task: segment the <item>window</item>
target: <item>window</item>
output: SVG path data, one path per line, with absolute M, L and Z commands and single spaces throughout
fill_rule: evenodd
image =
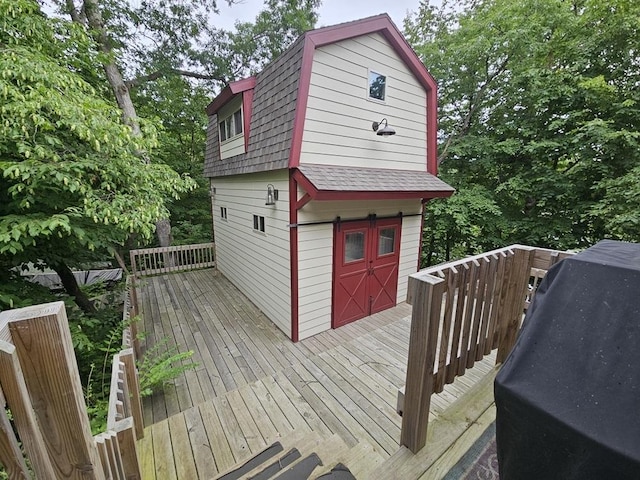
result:
M 368 88 L 368 94 L 369 98 L 374 100 L 385 101 L 386 80 L 386 76 L 373 71 L 369 71 Z
M 253 215 L 253 226 L 254 230 L 259 231 L 264 233 L 265 231 L 265 220 L 264 216 Z
M 242 112 L 240 109 L 233 113 L 234 127 L 235 134 L 239 134 L 243 132 L 243 125 Z
M 381 256 L 389 254 L 394 253 L 396 228 L 394 226 L 389 228 L 384 228 L 379 231 L 378 246 L 378 256 Z
M 223 142 L 243 132 L 243 127 L 242 110 L 238 109 L 232 114 L 221 121 L 219 123 L 220 141 Z
M 225 207 L 220 207 L 220 215 L 222 219 L 227 220 L 227 208 Z
M 345 235 L 345 240 L 344 263 L 347 263 L 364 259 L 365 255 L 365 233 L 361 231 L 357 232 L 350 232 Z

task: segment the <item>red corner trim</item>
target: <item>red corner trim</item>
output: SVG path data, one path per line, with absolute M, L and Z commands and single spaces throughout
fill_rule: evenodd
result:
M 295 114 L 293 126 L 292 139 L 289 158 L 289 168 L 296 168 L 300 162 L 300 154 L 305 121 L 310 82 L 314 51 L 316 46 L 307 33 L 304 43 L 302 58 L 302 62 L 298 87 L 298 94 L 296 102 Z
M 254 89 L 256 84 L 256 78 L 254 76 L 229 83 L 211 103 L 206 108 L 206 112 L 208 115 L 212 115 L 216 113 L 237 94 Z
M 290 238 L 289 242 L 290 248 L 291 308 L 291 338 L 293 342 L 298 342 L 299 338 L 299 300 L 298 277 L 298 231 L 297 227 L 298 211 L 296 207 L 297 201 L 297 183 L 292 172 L 290 170 L 289 187 L 289 218 L 290 226 L 289 230 Z
M 252 88 L 243 93 L 243 130 L 244 136 L 245 154 L 248 150 L 248 147 L 250 130 L 251 126 L 252 108 L 253 97 L 254 93 L 254 89 Z

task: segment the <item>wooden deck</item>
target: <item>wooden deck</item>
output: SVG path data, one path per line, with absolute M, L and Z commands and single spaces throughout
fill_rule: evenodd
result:
M 401 417 L 395 411 L 397 390 L 405 381 L 411 307 L 404 304 L 338 329 L 326 332 L 294 344 L 227 280 L 214 269 L 143 278 L 139 296 L 147 347 L 165 336 L 182 351 L 193 349 L 198 368 L 187 372 L 166 388 L 164 393 L 148 399 L 144 406 L 145 436 L 139 443 L 139 455 L 143 465 L 144 478 L 171 479 L 210 479 L 279 439 L 286 446 L 302 446 L 319 454 L 328 469 L 337 461 L 345 462 L 359 478 L 440 478 L 482 431 L 477 427 L 493 420 L 490 382 L 496 355 L 487 357 L 432 400 L 430 442 L 417 456 L 399 447 Z

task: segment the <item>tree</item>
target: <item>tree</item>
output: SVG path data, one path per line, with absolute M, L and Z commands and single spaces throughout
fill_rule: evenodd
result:
M 259 13 L 255 23 L 237 23 L 235 33 L 217 29 L 210 24 L 210 14 L 217 12 L 217 0 L 193 1 L 171 0 L 160 2 L 135 2 L 99 0 L 54 0 L 55 4 L 75 22 L 86 27 L 93 36 L 102 54 L 101 63 L 126 123 L 130 125 L 135 136 L 141 136 L 137 111 L 131 91 L 143 84 L 172 76 L 179 76 L 212 82 L 218 87 L 260 66 L 278 54 L 303 31 L 313 27 L 317 18 L 316 11 L 320 0 L 267 0 L 264 10 Z M 158 220 L 156 229 L 160 245 L 165 246 L 171 244 L 171 227 L 168 217 Z M 134 73 L 132 78 L 125 79 L 124 72 Z M 233 0 L 227 0 L 230 6 Z
M 622 189 L 631 187 L 634 168 L 640 163 L 640 152 L 638 148 L 640 52 L 637 48 L 640 6 L 631 0 L 575 0 L 571 2 L 559 0 L 486 0 L 465 3 L 461 10 L 451 9 L 446 2 L 440 9 L 422 1 L 418 13 L 404 23 L 407 34 L 427 66 L 438 80 L 440 89 L 440 140 L 439 158 L 442 174 L 461 192 L 481 186 L 500 210 L 499 235 L 492 235 L 496 247 L 510 243 L 525 243 L 557 248 L 575 248 L 589 245 L 605 236 L 621 237 L 621 222 L 608 218 L 611 214 L 620 220 L 619 197 Z M 640 216 L 640 205 L 636 203 L 632 215 Z M 625 186 L 613 180 L 628 177 Z
M 193 180 L 181 177 L 164 164 L 148 164 L 139 155 L 140 151 L 152 152 L 157 142 L 153 124 L 138 122 L 144 136 L 135 136 L 130 127 L 123 123 L 119 111 L 101 97 L 93 86 L 80 73 L 96 59 L 90 39 L 74 24 L 46 19 L 35 0 L 0 0 L 0 18 L 5 19 L 0 35 L 0 190 L 0 257 L 4 266 L 15 266 L 27 261 L 40 261 L 54 269 L 60 276 L 64 286 L 84 311 L 93 311 L 93 306 L 78 287 L 69 267 L 90 259 L 124 242 L 132 232 L 148 239 L 153 233 L 155 220 L 168 216 L 164 198 L 176 196 L 194 187 Z

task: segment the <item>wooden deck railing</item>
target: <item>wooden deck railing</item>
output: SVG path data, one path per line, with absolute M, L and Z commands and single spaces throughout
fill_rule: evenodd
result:
M 215 243 L 200 244 L 177 246 L 132 250 L 130 253 L 132 272 L 134 276 L 142 276 L 213 267 L 215 266 Z
M 497 363 L 502 363 L 509 353 L 516 339 L 526 309 L 541 279 L 551 265 L 570 254 L 525 246 L 516 245 L 422 270 L 409 278 L 408 301 L 413 307 L 405 391 L 399 398 L 403 413 L 401 443 L 415 453 L 425 446 L 431 395 L 437 393 L 481 359 L 497 348 Z
M 36 478 L 72 478 L 128 480 L 141 478 L 135 442 L 143 435 L 142 414 L 135 360 L 135 334 L 131 332 L 132 321 L 123 336 L 123 350 L 114 356 L 106 433 L 92 437 L 65 309 L 63 301 L 0 312 L 0 441 L 0 461 L 10 478 L 33 478 L 24 461 L 26 457 Z M 5 406 L 10 409 L 15 427 L 22 443 L 21 449 L 5 411 Z M 135 307 L 127 299 L 123 316 L 128 319 Z

